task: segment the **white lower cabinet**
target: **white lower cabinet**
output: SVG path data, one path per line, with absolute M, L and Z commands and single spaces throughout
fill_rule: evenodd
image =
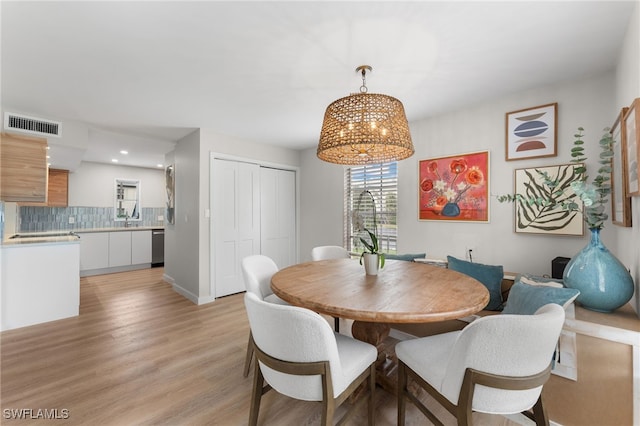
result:
M 131 233 L 130 231 L 121 231 L 117 232 L 109 232 L 109 267 L 114 267 L 131 265 Z
M 147 230 L 145 231 L 139 231 L 131 232 L 131 265 L 142 264 L 150 264 L 152 261 L 152 230 Z
M 107 268 L 109 265 L 109 232 L 103 232 L 101 233 L 84 233 L 80 234 L 80 271 L 87 270 Z
M 150 266 L 152 258 L 152 230 L 141 230 L 139 231 L 120 231 L 108 232 L 80 233 L 80 268 L 81 276 L 94 275 L 98 273 L 106 273 Z

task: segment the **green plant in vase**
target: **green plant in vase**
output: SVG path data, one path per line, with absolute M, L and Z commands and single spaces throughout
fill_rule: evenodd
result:
M 600 165 L 596 175 L 590 183 L 585 164 L 587 158 L 584 152 L 583 128 L 579 126 L 571 151 L 573 170 L 560 176 L 552 176 L 542 171 L 536 170 L 542 183 L 531 183 L 527 190 L 532 196 L 513 194 L 498 196 L 498 202 L 518 202 L 521 207 L 534 206 L 541 215 L 535 217 L 534 224 L 538 229 L 545 229 L 545 215 L 555 211 L 566 212 L 581 212 L 584 221 L 591 233 L 590 241 L 567 265 L 563 274 L 563 282 L 566 287 L 578 289 L 581 293 L 576 300 L 588 309 L 601 312 L 611 312 L 627 303 L 633 295 L 634 287 L 632 278 L 628 270 L 600 241 L 600 231 L 608 218 L 606 207 L 611 189 L 611 170 L 614 140 L 607 127 L 599 142 L 600 152 L 598 161 Z
M 611 161 L 613 154 L 613 138 L 607 128 L 599 141 L 600 151 L 598 173 L 592 182 L 588 182 L 587 170 L 584 163 L 587 159 L 584 153 L 583 128 L 579 126 L 571 151 L 573 169 L 570 173 L 552 176 L 547 171 L 535 170 L 542 183 L 530 183 L 530 195 L 514 194 L 501 195 L 497 197 L 499 202 L 520 202 L 522 207 L 532 206 L 536 207 L 538 212 L 554 212 L 561 211 L 582 213 L 584 221 L 589 229 L 602 229 L 608 217 L 605 206 L 611 191 L 610 177 L 611 173 Z M 543 230 L 548 216 L 541 215 L 531 221 Z
M 375 265 L 381 269 L 384 267 L 385 261 L 385 255 L 380 251 L 378 239 L 376 235 L 368 229 L 364 227 L 364 231 L 368 233 L 370 239 L 370 243 L 362 237 L 360 237 L 360 240 L 363 244 L 365 248 L 363 252 L 360 257 L 360 265 L 363 265 L 363 260 L 366 255 L 372 255 L 377 257 L 377 264 Z

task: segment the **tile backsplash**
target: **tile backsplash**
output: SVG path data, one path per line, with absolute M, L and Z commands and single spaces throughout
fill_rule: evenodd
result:
M 114 208 L 110 207 L 45 207 L 23 206 L 19 207 L 18 232 L 38 232 L 64 230 L 92 229 L 125 227 L 125 221 L 114 221 Z M 130 226 L 155 227 L 163 227 L 165 223 L 157 218 L 165 215 L 164 208 L 141 208 L 141 221 L 130 221 Z

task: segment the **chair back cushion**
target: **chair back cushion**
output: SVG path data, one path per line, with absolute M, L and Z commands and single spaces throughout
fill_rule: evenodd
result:
M 470 262 L 456 258 L 451 256 L 447 256 L 448 268 L 455 271 L 460 272 L 477 280 L 485 286 L 489 292 L 490 299 L 487 305 L 484 309 L 489 310 L 500 310 L 503 303 L 501 289 L 504 274 L 502 265 L 488 265 Z
M 397 260 L 410 261 L 414 261 L 414 259 L 423 259 L 426 257 L 426 253 L 417 253 L 415 254 L 385 254 L 385 258 L 388 260 Z
M 344 248 L 340 246 L 319 246 L 313 248 L 311 252 L 311 256 L 313 261 L 335 259 L 350 258 L 349 252 Z
M 241 264 L 246 291 L 255 294 L 262 300 L 272 295 L 273 293 L 270 286 L 272 276 L 278 271 L 278 267 L 272 259 L 263 255 L 252 255 L 243 258 Z
M 333 388 L 345 388 L 339 355 L 335 336 L 328 322 L 318 314 L 308 309 L 287 305 L 281 305 L 265 302 L 252 293 L 248 292 L 245 295 L 245 303 L 254 342 L 261 350 L 272 357 L 288 362 L 306 362 L 329 361 Z M 316 401 L 322 401 L 322 388 L 320 376 L 296 376 L 278 372 L 262 364 L 260 366 L 266 382 L 279 392 L 297 399 Z
M 538 281 L 519 276 L 516 280 L 510 291 L 509 296 L 502 314 L 521 314 L 530 315 L 534 313 L 541 307 L 550 303 L 555 303 L 561 305 L 565 310 L 579 295 L 581 291 L 571 288 L 564 288 L 562 284 L 554 281 Z
M 565 310 L 558 304 L 549 304 L 542 307 L 533 315 L 510 315 L 506 314 L 489 316 L 478 319 L 465 327 L 459 335 L 453 347 L 440 390 L 446 398 L 456 405 L 466 369 L 471 368 L 487 373 L 505 376 L 522 377 L 540 373 L 549 366 L 564 322 Z M 539 397 L 542 387 L 529 390 L 505 390 L 476 385 L 472 406 L 474 411 L 502 414 L 517 413 L 531 408 Z

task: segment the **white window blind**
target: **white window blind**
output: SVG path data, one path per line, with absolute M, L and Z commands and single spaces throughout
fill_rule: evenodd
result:
M 363 246 L 359 239 L 363 235 L 368 242 L 368 236 L 365 232 L 354 229 L 354 211 L 361 217 L 364 223 L 364 227 L 373 231 L 374 227 L 374 217 L 373 200 L 375 200 L 375 233 L 378 237 L 381 251 L 395 254 L 397 245 L 397 224 L 396 220 L 397 204 L 397 162 L 385 163 L 360 166 L 353 166 L 345 169 L 344 200 L 344 244 L 347 249 L 354 252 L 363 252 Z

